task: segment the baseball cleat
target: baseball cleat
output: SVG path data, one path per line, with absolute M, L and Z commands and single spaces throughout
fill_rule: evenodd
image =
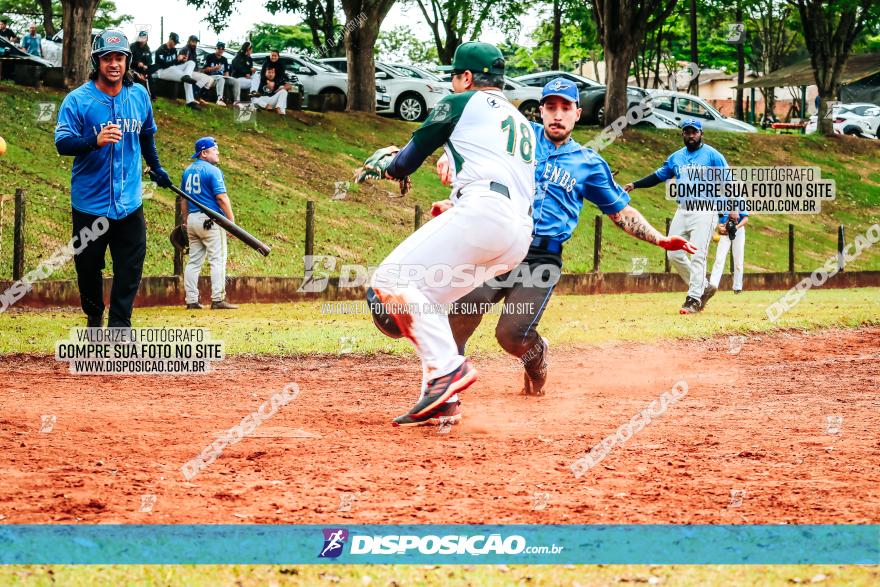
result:
M 692 297 L 688 296 L 685 301 L 680 310 L 680 314 L 684 315 L 693 314 L 697 313 L 701 311 L 701 307 L 700 300 Z
M 543 346 L 542 352 L 540 356 L 541 361 L 536 367 L 526 368 L 524 372 L 524 384 L 523 395 L 535 395 L 537 396 L 545 394 L 544 387 L 546 383 L 548 372 L 548 364 L 547 357 L 549 350 L 549 343 L 547 339 L 542 337 L 541 342 Z
M 238 309 L 238 306 L 227 302 L 226 300 L 221 300 L 219 301 L 212 301 L 211 308 L 213 310 L 218 310 Z
M 87 316 L 87 328 L 103 328 L 103 312 L 101 315 Z
M 409 423 L 410 420 L 423 421 L 435 416 L 439 410 L 443 408 L 443 404 L 454 395 L 464 390 L 476 381 L 477 372 L 468 359 L 466 359 L 459 367 L 450 373 L 436 378 L 428 382 L 427 389 L 413 408 L 406 414 L 395 419 L 394 424 L 399 425 L 403 422 Z
M 202 306 L 199 302 L 196 302 L 192 303 L 187 303 L 186 305 L 186 309 L 188 310 L 199 309 L 203 309 L 203 304 Z
M 714 296 L 718 288 L 708 283 L 700 299 L 700 312 L 704 309 L 708 301 Z
M 739 289 L 739 290 L 734 289 L 733 292 L 736 295 L 741 294 L 743 290 Z
M 458 424 L 461 420 L 460 400 L 455 402 L 445 402 L 433 415 L 423 416 L 420 418 L 414 418 L 409 414 L 405 414 L 394 419 L 393 426 L 421 426 L 447 424 Z

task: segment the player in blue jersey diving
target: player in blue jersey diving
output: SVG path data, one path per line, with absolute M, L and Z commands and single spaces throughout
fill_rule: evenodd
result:
M 141 157 L 151 169 L 151 175 L 160 187 L 170 187 L 173 183 L 160 164 L 154 138 L 157 130 L 148 93 L 142 86 L 134 84 L 130 73 L 131 55 L 128 40 L 121 31 L 105 30 L 94 38 L 91 54 L 91 73 L 87 82 L 67 95 L 60 108 L 55 133 L 55 144 L 59 155 L 74 156 L 71 184 L 73 234 L 75 238 L 96 226 L 104 229 L 74 257 L 82 309 L 86 314 L 88 327 L 102 327 L 104 311 L 102 271 L 105 265 L 105 252 L 109 248 L 113 263 L 113 281 L 111 290 L 108 327 L 130 327 L 133 304 L 140 282 L 146 251 L 146 227 L 142 204 Z
M 543 396 L 548 374 L 548 341 L 537 332 L 538 324 L 561 274 L 563 245 L 572 235 L 585 200 L 592 202 L 617 225 L 632 236 L 671 251 L 682 250 L 692 253 L 697 249 L 682 237 L 666 237 L 651 226 L 638 210 L 631 206 L 629 196 L 614 180 L 609 166 L 596 152 L 582 146 L 570 137 L 581 112 L 577 86 L 564 78 L 556 78 L 543 87 L 540 110 L 543 124 L 532 123 L 537 139 L 536 162 L 536 191 L 533 208 L 534 234 L 528 254 L 514 271 L 489 281 L 457 301 L 448 318 L 461 353 L 465 344 L 482 320 L 482 311 L 503 299 L 506 303 L 496 328 L 496 337 L 502 348 L 522 362 L 524 367 L 523 394 Z M 447 416 L 447 422 L 460 420 L 460 407 L 450 403 L 440 416 Z M 448 159 L 438 160 L 438 173 L 445 184 L 450 178 Z M 449 202 L 436 202 L 431 213 L 441 213 L 449 208 Z

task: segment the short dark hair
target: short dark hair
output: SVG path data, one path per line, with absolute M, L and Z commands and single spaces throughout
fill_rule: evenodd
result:
M 4 19 L 0 19 L 0 23 L 4 24 L 8 24 L 8 21 Z
M 473 85 L 478 88 L 487 87 L 492 87 L 503 88 L 505 83 L 504 76 L 503 74 L 484 73 L 473 73 Z

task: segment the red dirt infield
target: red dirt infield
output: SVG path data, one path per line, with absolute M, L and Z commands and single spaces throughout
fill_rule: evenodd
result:
M 421 373 L 415 358 L 343 356 L 227 358 L 206 376 L 77 376 L 52 357 L 13 354 L 0 358 L 0 509 L 1 523 L 606 523 L 879 523 L 880 515 L 880 327 L 748 336 L 738 354 L 731 353 L 727 336 L 705 340 L 552 349 L 548 395 L 538 398 L 520 396 L 521 370 L 512 359 L 474 357 L 480 379 L 462 395 L 463 422 L 453 427 L 392 428 L 390 419 L 412 407 Z M 240 443 L 226 447 L 221 456 L 187 483 L 180 467 L 292 381 L 302 392 Z M 578 479 L 570 465 L 681 379 L 689 392 Z

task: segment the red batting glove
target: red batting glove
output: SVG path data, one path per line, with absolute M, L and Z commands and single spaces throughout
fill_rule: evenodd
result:
M 672 251 L 683 250 L 688 253 L 693 254 L 697 252 L 697 247 L 682 237 L 678 236 L 671 236 L 669 237 L 665 237 L 659 241 L 658 245 L 668 251 Z

